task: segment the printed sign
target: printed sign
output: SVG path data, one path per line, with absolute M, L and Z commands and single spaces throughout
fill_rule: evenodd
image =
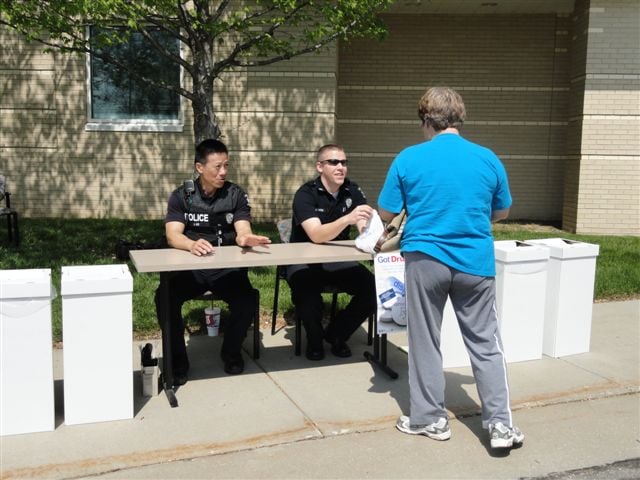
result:
M 404 330 L 406 326 L 406 313 L 405 272 L 405 261 L 398 250 L 390 252 L 375 254 L 374 260 L 377 300 L 377 334 L 384 334 Z

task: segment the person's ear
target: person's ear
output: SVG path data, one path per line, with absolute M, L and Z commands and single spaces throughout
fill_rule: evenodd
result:
M 195 162 L 194 165 L 195 169 L 198 174 L 202 174 L 202 172 L 204 168 L 203 164 L 202 164 L 199 162 Z

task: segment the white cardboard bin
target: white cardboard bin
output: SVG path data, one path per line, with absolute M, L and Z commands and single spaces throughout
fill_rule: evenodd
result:
M 51 306 L 51 300 L 54 295 L 52 286 L 50 269 L 26 269 L 24 270 L 0 270 L 0 333 L 1 339 L 0 362 L 0 436 L 47 431 L 54 431 L 55 425 Z
M 64 391 L 65 424 L 71 425 L 133 418 L 132 292 L 133 288 L 132 277 L 126 265 L 62 266 L 61 292 L 62 296 L 63 327 Z
M 496 299 L 499 327 L 507 362 L 514 362 L 540 359 L 542 355 L 546 288 L 549 248 L 515 240 L 494 241 L 496 264 Z
M 441 331 L 440 349 L 442 357 L 443 368 L 448 368 L 465 367 L 470 366 L 470 359 L 462 338 L 453 307 L 449 298 L 448 298 L 445 305 L 443 313 L 443 319 Z M 400 349 L 408 353 L 410 347 L 401 345 Z
M 443 363 L 443 368 L 450 368 L 470 366 L 470 359 L 463 340 L 458 323 L 450 298 L 448 298 L 445 305 L 443 313 L 443 319 L 441 331 L 441 351 Z
M 547 283 L 543 346 L 543 354 L 556 357 L 589 352 L 596 262 L 599 251 L 599 245 L 558 238 L 546 238 L 526 241 L 532 244 L 543 245 L 549 248 L 550 254 Z

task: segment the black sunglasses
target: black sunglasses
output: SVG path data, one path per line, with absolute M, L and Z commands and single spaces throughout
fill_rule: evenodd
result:
M 328 159 L 326 160 L 322 160 L 321 163 L 327 163 L 332 166 L 336 166 L 339 164 L 346 167 L 349 160 L 345 159 Z

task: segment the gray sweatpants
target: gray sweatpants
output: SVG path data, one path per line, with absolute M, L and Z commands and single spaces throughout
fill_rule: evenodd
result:
M 451 268 L 429 256 L 419 252 L 407 252 L 405 256 L 405 271 L 409 349 L 410 422 L 412 426 L 422 426 L 437 422 L 440 417 L 447 418 L 444 400 L 445 384 L 440 347 L 440 341 L 444 307 L 448 296 L 450 297 L 470 359 L 482 408 L 482 421 L 485 428 L 491 423 L 501 422 L 508 426 L 512 424 L 506 366 L 498 326 L 495 302 L 495 278 L 466 274 Z

